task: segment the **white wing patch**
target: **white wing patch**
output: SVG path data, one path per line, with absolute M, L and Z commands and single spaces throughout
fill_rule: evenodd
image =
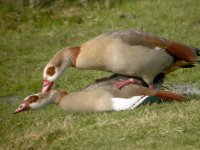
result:
M 117 111 L 129 109 L 133 109 L 135 108 L 142 103 L 145 99 L 149 97 L 150 96 L 146 96 L 142 95 L 143 96 L 134 96 L 128 99 L 124 98 L 113 98 L 111 99 L 113 107 L 113 110 Z
M 156 47 L 155 46 L 155 50 L 160 51 L 165 51 L 165 49 L 164 48 Z

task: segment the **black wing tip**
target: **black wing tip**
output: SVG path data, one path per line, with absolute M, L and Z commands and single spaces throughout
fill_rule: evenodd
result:
M 198 48 L 193 47 L 193 48 L 195 51 L 198 57 L 199 55 L 200 57 L 200 49 Z

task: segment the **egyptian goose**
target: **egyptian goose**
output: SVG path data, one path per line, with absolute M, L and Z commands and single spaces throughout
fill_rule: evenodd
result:
M 129 76 L 141 77 L 151 88 L 158 82 L 156 81 L 164 79 L 165 75 L 174 70 L 180 68 L 184 68 L 193 67 L 197 60 L 197 55 L 199 56 L 200 50 L 186 45 L 181 43 L 165 39 L 151 33 L 143 32 L 131 29 L 127 30 L 122 30 L 111 32 L 105 33 L 96 37 L 96 38 L 90 40 L 79 46 L 66 48 L 56 53 L 55 55 L 49 62 L 44 69 L 43 76 L 43 85 L 42 92 L 46 92 L 50 90 L 53 83 L 68 67 L 74 67 L 82 69 L 101 70 Z M 123 81 L 116 86 L 120 87 L 125 85 L 133 81 L 129 79 L 127 83 Z
M 123 87 L 119 91 L 119 89 L 115 87 L 114 83 L 120 81 L 127 80 L 129 77 L 115 75 L 109 78 L 99 82 L 90 85 L 83 90 L 78 92 L 73 93 L 69 93 L 59 90 L 55 90 L 47 92 L 31 95 L 25 98 L 25 99 L 21 104 L 16 110 L 15 113 L 17 113 L 29 109 L 38 109 L 48 104 L 54 103 L 58 105 L 62 109 L 67 111 L 82 112 L 90 112 L 115 111 L 124 110 L 128 109 L 132 109 L 136 107 L 149 97 L 155 96 L 160 98 L 169 99 L 169 100 L 173 99 L 181 101 L 185 98 L 169 91 L 159 91 L 145 87 L 143 83 L 137 79 L 137 84 L 130 84 Z

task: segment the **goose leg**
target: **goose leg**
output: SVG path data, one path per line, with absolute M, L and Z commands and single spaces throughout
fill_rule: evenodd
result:
M 131 84 L 140 84 L 140 82 L 139 81 L 132 78 L 130 78 L 130 79 L 117 82 L 114 83 L 115 86 L 119 89 L 120 89 L 125 86 Z
M 150 83 L 149 88 L 154 89 L 161 89 L 162 87 L 163 82 L 164 84 L 165 74 L 163 73 L 161 73 L 157 75 L 154 79 L 153 84 L 151 84 Z

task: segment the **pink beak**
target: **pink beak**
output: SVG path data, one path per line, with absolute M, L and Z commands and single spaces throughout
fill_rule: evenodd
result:
M 47 80 L 43 80 L 43 84 L 42 93 L 47 92 L 50 90 L 53 84 L 54 83 Z
M 29 109 L 29 107 L 27 103 L 23 103 L 15 110 L 14 114 L 24 111 L 28 109 Z

